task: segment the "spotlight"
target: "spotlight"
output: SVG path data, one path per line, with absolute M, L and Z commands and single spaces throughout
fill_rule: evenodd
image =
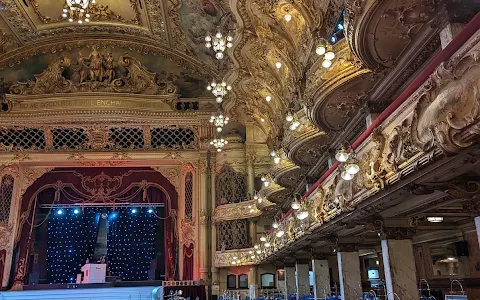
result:
M 64 213 L 62 209 L 58 209 L 56 213 L 59 215 L 62 215 Z
M 134 214 L 138 211 L 134 208 L 132 210 L 131 208 L 131 213 Z
M 79 212 L 79 209 L 75 208 L 77 209 L 74 209 L 73 213 L 75 214 L 79 214 L 80 210 Z
M 149 214 L 153 213 L 153 209 L 151 208 L 149 208 L 148 211 L 148 213 L 151 213 Z

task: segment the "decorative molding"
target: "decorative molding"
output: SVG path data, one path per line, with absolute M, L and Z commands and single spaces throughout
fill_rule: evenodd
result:
M 170 183 L 174 186 L 176 191 L 179 192 L 180 184 L 180 176 L 181 172 L 180 167 L 166 167 L 156 166 L 151 168 L 160 173 L 169 180 Z
M 218 223 L 218 222 L 231 220 L 252 218 L 260 216 L 262 214 L 261 210 L 257 209 L 256 204 L 257 200 L 251 200 L 244 202 L 220 205 L 215 208 L 212 219 L 214 223 Z

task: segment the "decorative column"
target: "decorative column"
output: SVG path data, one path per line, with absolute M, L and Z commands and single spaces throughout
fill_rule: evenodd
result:
M 18 165 L 13 165 L 4 168 L 0 174 L 0 183 L 3 179 L 3 176 L 10 175 L 13 179 L 13 186 L 9 216 L 8 221 L 0 223 L 0 239 L 2 242 L 0 245 L 0 258 L 4 261 L 0 263 L 1 267 L 0 269 L 0 275 L 2 287 L 6 287 L 8 284 L 13 257 L 14 240 L 18 229 L 18 224 L 17 211 L 20 211 L 22 196 L 22 187 L 23 173 L 21 167 Z
M 216 183 L 216 155 L 212 154 L 217 152 L 212 152 L 211 160 L 210 161 L 211 167 L 210 172 L 211 182 L 210 203 L 210 208 L 209 215 L 210 223 L 209 223 L 211 234 L 211 244 L 210 259 L 211 265 L 210 263 L 211 269 L 211 285 L 219 285 L 219 272 L 218 268 L 214 267 L 213 260 L 216 254 L 216 248 L 217 250 L 216 243 L 217 239 L 216 236 L 217 232 L 215 226 L 212 221 L 212 217 L 216 202 L 215 181 Z M 212 294 L 220 291 L 216 289 L 212 290 Z
M 297 260 L 296 265 L 296 281 L 297 299 L 298 299 L 307 295 L 310 295 L 309 271 L 309 266 L 308 261 Z
M 314 293 L 314 299 L 330 296 L 331 291 L 330 282 L 330 276 L 328 260 L 324 259 L 320 259 L 320 257 L 316 258 L 314 257 L 312 260 L 312 268 L 314 280 L 314 285 L 313 289 Z
M 285 276 L 285 289 L 284 287 L 285 293 L 285 299 L 289 299 L 290 295 L 291 295 L 296 292 L 295 265 L 294 263 L 289 263 L 285 262 L 285 268 L 284 266 Z
M 397 240 L 393 239 L 387 234 L 385 239 L 381 240 L 383 262 L 384 266 L 386 286 L 388 296 L 387 300 L 396 300 L 395 292 L 401 299 L 417 299 L 419 298 L 417 283 L 415 261 L 412 242 L 410 239 Z M 398 233 L 403 231 L 407 232 L 408 230 L 404 228 L 398 228 L 394 230 L 398 239 Z
M 340 292 L 343 300 L 347 300 L 354 299 L 358 299 L 362 297 L 362 291 L 360 271 L 360 264 L 359 255 L 358 251 L 342 251 L 342 248 L 337 254 L 338 268 L 339 272 L 340 288 Z
M 200 157 L 198 165 L 199 166 L 198 183 L 200 205 L 199 214 L 200 225 L 199 223 L 200 235 L 199 233 L 200 242 L 198 243 L 200 259 L 199 270 L 200 279 L 207 281 L 208 279 L 208 275 L 207 256 L 209 253 L 207 250 L 207 242 L 206 244 L 207 236 L 208 215 L 207 211 L 208 209 L 207 180 L 207 171 L 206 154 L 202 153 Z
M 474 218 L 475 226 L 476 226 L 477 238 L 479 245 L 479 249 L 480 247 L 480 216 L 478 216 Z
M 249 149 L 248 145 L 247 148 L 246 154 L 247 174 L 247 183 L 248 193 L 250 197 L 251 200 L 255 194 L 255 178 L 254 163 L 255 157 L 253 151 Z
M 250 298 L 251 299 L 256 299 L 258 294 L 257 274 L 257 267 L 256 265 L 252 265 L 249 270 L 248 278 L 249 282 Z

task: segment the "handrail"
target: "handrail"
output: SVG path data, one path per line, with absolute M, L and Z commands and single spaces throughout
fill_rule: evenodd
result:
M 384 121 L 411 96 L 429 77 L 441 63 L 451 58 L 480 28 L 480 11 L 469 22 L 453 39 L 444 49 L 437 54 L 435 56 L 419 74 L 415 77 L 404 91 L 385 109 L 357 139 L 351 146 L 351 149 L 354 150 L 361 145 L 380 124 Z M 339 162 L 335 162 L 312 186 L 303 196 L 302 200 L 311 195 L 336 169 L 339 165 Z M 291 209 L 282 217 L 281 222 L 292 213 L 293 209 Z

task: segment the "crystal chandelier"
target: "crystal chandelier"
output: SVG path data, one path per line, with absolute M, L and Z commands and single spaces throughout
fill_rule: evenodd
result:
M 68 18 L 68 21 L 70 22 L 77 21 L 81 25 L 84 21 L 89 23 L 90 19 L 90 14 L 86 13 L 87 8 L 88 9 L 90 2 L 90 0 L 66 0 L 66 3 L 68 7 L 63 9 L 62 17 L 64 18 Z M 91 0 L 91 3 L 94 4 L 96 3 L 96 0 Z
M 217 138 L 213 140 L 209 143 L 212 145 L 217 149 L 217 152 L 221 152 L 223 147 L 229 142 L 222 138 Z
M 224 115 L 222 112 L 221 108 L 220 108 L 217 115 L 212 115 L 210 119 L 210 123 L 214 124 L 216 128 L 217 132 L 221 132 L 223 128 L 227 123 L 228 125 L 229 118 L 228 116 L 224 116 Z
M 213 94 L 216 98 L 216 102 L 218 103 L 222 103 L 223 101 L 223 97 L 227 96 L 227 92 L 233 88 L 224 81 L 220 83 L 215 83 L 217 82 L 213 81 L 207 86 L 207 90 L 212 91 Z
M 224 58 L 224 52 L 226 48 L 230 48 L 233 46 L 232 41 L 233 41 L 233 37 L 231 35 L 227 34 L 226 36 L 224 35 L 219 31 L 214 35 L 211 35 L 209 32 L 205 38 L 206 43 L 205 44 L 205 45 L 208 49 L 213 48 L 213 49 L 215 53 L 215 57 L 219 60 Z

